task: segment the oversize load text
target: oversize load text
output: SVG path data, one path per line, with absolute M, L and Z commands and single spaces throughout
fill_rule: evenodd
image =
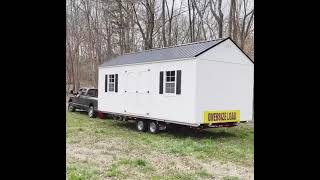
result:
M 233 120 L 237 120 L 237 113 L 235 112 L 215 112 L 211 113 L 208 113 L 208 121 L 224 121 Z

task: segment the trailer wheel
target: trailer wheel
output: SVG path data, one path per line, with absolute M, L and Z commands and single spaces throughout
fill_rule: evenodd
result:
M 68 111 L 73 112 L 75 111 L 75 107 L 71 104 L 73 103 L 69 103 L 68 107 Z
M 112 115 L 112 119 L 115 120 L 122 120 L 122 116 L 118 115 Z
M 149 132 L 153 133 L 155 133 L 153 134 L 158 133 L 159 129 L 159 124 L 154 121 L 150 121 L 149 126 Z
M 88 114 L 89 118 L 94 118 L 95 116 L 94 108 L 95 107 L 91 106 L 89 108 Z
M 144 131 L 142 132 L 146 131 L 146 122 L 142 120 L 138 120 L 136 124 L 136 127 L 138 131 Z

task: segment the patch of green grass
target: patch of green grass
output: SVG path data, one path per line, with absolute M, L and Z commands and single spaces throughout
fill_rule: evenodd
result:
M 190 180 L 207 179 L 212 179 L 212 175 L 203 170 L 199 171 L 198 171 L 191 173 L 185 173 L 178 171 L 171 171 L 168 175 L 162 179 L 169 180 Z M 160 177 L 159 179 L 161 179 Z
M 192 175 L 185 173 L 177 173 L 172 176 L 167 177 L 166 179 L 171 180 L 175 179 L 188 180 L 196 180 L 196 177 L 193 175 Z
M 79 139 L 71 139 L 69 140 L 68 138 L 67 142 L 71 144 L 76 144 L 81 142 L 81 140 Z
M 143 160 L 139 159 L 136 161 L 134 162 L 139 166 L 146 166 L 146 162 Z
M 133 167 L 144 167 L 148 164 L 147 163 L 145 160 L 139 159 L 132 160 L 130 159 L 122 159 L 124 160 L 120 160 L 118 163 L 118 164 L 122 164 L 129 165 Z
M 212 177 L 212 175 L 208 173 L 204 170 L 200 170 L 202 171 L 197 171 L 195 174 L 200 177 L 203 178 L 208 178 Z
M 116 164 L 112 164 L 111 166 L 107 171 L 107 176 L 110 177 L 119 177 L 123 175 L 123 174 L 119 168 L 120 167 Z
M 145 173 L 152 171 L 154 168 L 144 160 L 140 159 L 122 159 L 113 164 L 111 166 L 107 171 L 107 176 L 112 177 L 123 177 L 125 176 L 127 172 L 123 172 L 121 169 L 122 167 L 126 167 Z
M 93 132 L 98 133 L 102 133 L 102 134 L 106 132 L 106 130 L 101 128 L 99 129 L 97 129 Z
M 231 176 L 227 176 L 222 178 L 224 179 L 222 180 L 240 180 L 240 178 L 239 177 Z
M 69 180 L 84 180 L 91 179 L 96 180 L 94 179 L 99 179 L 99 171 L 88 167 L 70 166 L 68 167 L 67 168 L 67 175 Z
M 155 147 L 167 153 L 171 153 L 183 156 L 188 155 L 194 156 L 200 159 L 209 159 L 213 158 L 216 159 L 229 161 L 240 164 L 249 166 L 253 164 L 253 129 L 244 128 L 240 127 L 226 128 L 205 130 L 198 135 L 192 135 L 188 134 L 184 136 L 174 134 L 170 134 L 170 132 L 166 132 L 157 137 L 149 136 L 155 140 L 150 140 L 151 143 L 150 146 Z M 161 139 L 167 139 L 163 141 Z
M 161 180 L 161 177 L 159 176 L 153 176 L 152 175 L 151 180 Z

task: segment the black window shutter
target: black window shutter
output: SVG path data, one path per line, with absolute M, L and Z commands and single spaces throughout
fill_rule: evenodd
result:
M 118 74 L 115 74 L 115 92 L 118 92 Z
M 107 87 L 108 81 L 108 75 L 106 73 L 105 78 L 105 92 L 109 91 L 108 90 L 108 85 Z
M 181 70 L 177 70 L 177 85 L 176 94 L 181 94 Z
M 163 94 L 163 82 L 164 74 L 162 70 L 160 73 L 160 79 L 159 83 L 160 81 L 159 88 L 159 94 Z

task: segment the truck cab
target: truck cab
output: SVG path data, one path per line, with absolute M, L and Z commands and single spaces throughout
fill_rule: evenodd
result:
M 72 96 L 69 98 L 68 103 L 68 110 L 72 112 L 78 109 L 87 111 L 90 118 L 91 118 L 95 117 L 97 113 L 98 101 L 98 89 L 94 88 L 87 88 L 83 87 L 85 88 L 80 88 L 75 94 L 72 90 L 70 93 Z

